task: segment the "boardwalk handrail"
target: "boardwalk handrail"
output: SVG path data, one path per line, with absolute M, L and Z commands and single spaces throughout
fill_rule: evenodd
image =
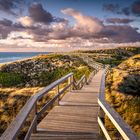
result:
M 24 140 L 28 140 L 29 139 L 32 132 L 36 133 L 37 121 L 38 119 L 47 108 L 51 105 L 58 99 L 58 103 L 59 102 L 59 98 L 61 94 L 63 94 L 69 87 L 70 89 L 71 90 L 74 86 L 77 90 L 78 88 L 80 89 L 83 85 L 87 83 L 87 79 L 85 75 L 77 82 L 79 83 L 75 83 L 73 75 L 73 73 L 70 73 L 65 76 L 57 80 L 51 84 L 47 86 L 42 90 L 36 94 L 29 98 L 29 99 L 27 102 L 20 111 L 17 115 L 16 117 L 5 131 L 0 138 L 0 140 L 15 140 L 20 132 L 25 122 L 29 116 L 30 115 L 34 116 L 33 117 L 33 118 L 27 133 L 24 139 Z M 37 110 L 37 102 L 45 95 L 55 87 L 57 87 L 57 93 L 50 101 L 45 104 L 39 112 Z M 59 85 L 62 83 L 67 80 L 68 80 L 68 83 L 60 92 Z M 92 73 L 94 73 L 94 74 L 98 71 L 96 71 Z
M 104 114 L 108 115 L 107 116 L 111 121 L 115 127 L 121 135 L 122 136 L 124 140 L 139 140 L 139 138 L 136 134 L 131 128 L 128 124 L 126 124 L 124 120 L 122 118 L 115 110 L 116 109 L 113 109 L 105 99 L 105 80 L 106 74 L 108 71 L 108 67 L 106 67 L 106 69 L 104 71 L 101 79 L 100 92 L 98 100 L 98 105 L 99 103 L 100 108 L 98 116 L 98 123 L 107 140 L 111 140 L 111 138 L 108 133 L 104 125 Z
M 77 83 L 75 82 L 74 82 L 74 89 L 81 89 L 83 86 L 83 82 L 86 83 L 87 83 L 87 78 L 84 74 Z M 75 79 L 74 79 L 74 81 L 77 81 Z

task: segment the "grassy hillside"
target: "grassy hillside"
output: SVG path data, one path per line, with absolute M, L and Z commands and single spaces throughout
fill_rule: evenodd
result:
M 132 128 L 140 137 L 140 54 L 130 57 L 130 58 L 123 62 L 119 65 L 111 70 L 107 77 L 106 86 L 106 99 L 117 111 L 123 118 Z M 115 132 L 111 124 L 107 118 L 106 120 L 106 124 L 109 129 L 110 130 L 111 130 L 113 134 L 117 134 L 116 130 Z
M 98 50 L 82 51 L 78 51 L 79 53 L 84 55 L 87 56 L 88 56 L 93 59 L 97 62 L 104 64 L 108 64 L 113 67 L 117 66 L 118 65 L 123 61 L 127 59 L 132 56 L 137 55 L 135 54 L 140 54 L 140 48 L 138 47 L 124 47 L 122 48 L 108 49 L 102 50 Z
M 72 56 L 59 54 L 51 54 L 49 55 L 42 55 L 29 59 L 22 61 L 18 61 L 8 64 L 2 65 L 0 68 L 0 86 L 3 87 L 9 87 L 13 86 L 20 87 L 24 87 L 22 86 L 28 87 L 45 86 L 58 79 L 64 75 L 68 74 L 66 73 L 74 72 L 77 79 L 81 77 L 84 72 L 87 76 L 90 73 L 91 69 L 83 60 L 76 56 Z

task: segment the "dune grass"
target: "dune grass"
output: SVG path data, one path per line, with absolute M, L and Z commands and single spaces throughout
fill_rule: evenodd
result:
M 122 63 L 117 67 L 112 69 L 108 75 L 106 81 L 106 99 L 109 103 L 122 117 L 126 122 L 126 123 L 130 125 L 133 130 L 140 136 L 140 78 L 139 80 L 140 74 L 140 55 L 135 55 L 135 56 L 130 58 Z M 114 128 L 110 121 L 106 118 L 106 125 L 108 129 L 112 133 L 110 134 L 114 136 L 118 135 L 118 133 L 116 129 L 114 129 Z

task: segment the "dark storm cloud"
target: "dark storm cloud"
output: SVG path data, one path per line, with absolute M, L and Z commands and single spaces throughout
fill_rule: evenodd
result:
M 134 20 L 126 18 L 109 18 L 105 20 L 109 23 L 110 23 L 117 24 L 115 23 L 127 24 L 134 21 Z
M 124 7 L 126 8 L 122 8 L 120 13 L 125 14 L 123 15 L 129 16 L 130 14 L 130 8 L 128 7 Z
M 22 25 L 18 23 L 14 23 L 10 20 L 5 18 L 1 20 L 0 21 L 0 35 L 3 39 L 6 38 L 7 38 L 8 34 L 12 32 L 13 31 L 23 31 L 32 30 L 36 30 L 37 27 L 32 26 L 30 27 L 25 27 Z
M 13 11 L 18 8 L 20 9 L 19 5 L 22 4 L 23 0 L 0 0 L 0 11 L 2 11 L 15 16 L 17 15 L 17 12 Z
M 137 1 L 133 1 L 132 4 L 128 5 L 130 6 L 124 7 L 126 6 L 123 7 L 118 4 L 111 3 L 105 4 L 103 6 L 103 10 L 111 12 L 118 14 L 122 14 L 127 16 L 132 15 L 136 16 L 140 16 L 140 0 L 135 0 Z
M 130 14 L 130 7 L 126 7 L 120 8 L 122 7 L 118 4 L 108 3 L 110 4 L 104 4 L 103 6 L 103 10 L 111 12 L 118 14 L 123 14 L 127 16 L 131 15 Z
M 12 21 L 5 18 L 2 20 L 0 20 L 0 25 L 11 26 L 12 25 Z
M 7 36 L 11 31 L 15 31 L 18 30 L 16 26 L 15 28 L 15 25 L 11 22 L 13 21 L 3 18 L 5 19 L 0 20 L 0 35 L 3 39 L 6 38 L 7 38 Z
M 7 19 L 2 19 L 4 20 L 0 20 L 0 35 L 2 38 L 6 38 L 9 33 L 13 30 L 12 23 L 13 22 Z
M 39 42 L 46 42 L 48 39 L 48 34 L 51 32 L 53 32 L 52 29 L 47 28 L 43 28 L 40 26 L 36 27 L 32 28 L 34 27 L 30 28 L 29 27 L 26 31 L 33 36 L 33 40 Z
M 65 21 L 65 19 L 56 17 L 52 17 L 54 16 L 49 12 L 43 8 L 42 4 L 38 3 L 34 3 L 29 7 L 28 11 L 29 9 L 29 16 L 36 22 L 40 22 L 48 24 L 52 22 L 61 22 Z
M 53 22 L 59 22 L 57 23 L 62 22 L 67 22 L 68 24 L 68 20 L 67 20 L 63 18 L 54 17 L 53 20 Z
M 108 25 L 110 26 L 105 26 L 105 27 L 102 32 L 102 36 L 104 35 L 109 38 L 112 39 L 113 42 L 118 43 L 124 43 L 140 41 L 140 34 L 138 31 L 137 33 L 137 28 L 134 28 L 130 26 L 122 25 L 124 26 Z
M 119 6 L 120 5 L 111 3 L 109 4 L 104 4 L 103 6 L 103 10 L 113 12 L 115 13 L 119 11 Z
M 29 8 L 29 16 L 36 22 L 41 22 L 48 23 L 53 22 L 53 18 L 52 14 L 47 11 L 43 9 L 42 5 L 37 3 L 32 4 Z
M 131 9 L 132 7 L 132 13 L 137 16 L 140 16 L 140 0 L 138 0 L 133 3 Z

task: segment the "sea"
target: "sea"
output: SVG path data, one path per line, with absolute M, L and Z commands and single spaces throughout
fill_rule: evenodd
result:
M 0 52 L 0 63 L 13 62 L 17 60 L 20 60 L 28 58 L 41 54 L 48 54 L 48 52 Z

